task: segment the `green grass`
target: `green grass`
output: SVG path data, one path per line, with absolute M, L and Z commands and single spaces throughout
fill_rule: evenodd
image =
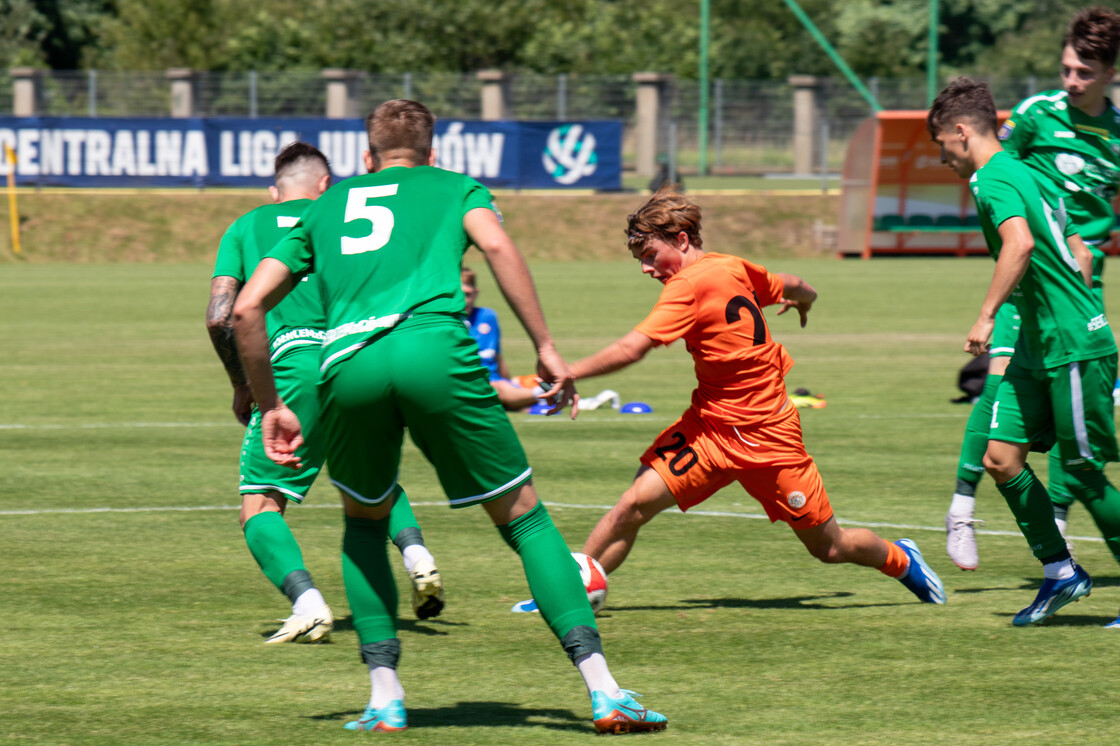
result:
M 1037 629 L 1014 629 L 1010 616 L 1032 599 L 1041 574 L 990 481 L 981 486 L 978 512 L 999 535 L 982 535 L 980 571 L 962 574 L 944 557 L 942 524 L 968 408 L 951 404 L 964 343 L 992 267 L 986 260 L 773 260 L 772 269 L 803 274 L 822 294 L 804 331 L 788 316 L 771 320 L 774 332 L 797 360 L 788 384 L 826 394 L 828 408 L 802 412 L 805 435 L 841 521 L 877 524 L 884 538 L 913 537 L 947 583 L 949 606 L 921 606 L 900 585 L 868 569 L 824 566 L 811 559 L 785 527 L 759 520 L 759 506 L 736 486 L 717 494 L 694 514 L 663 514 L 645 528 L 629 561 L 614 576 L 601 627 L 613 673 L 671 719 L 669 733 L 638 738 L 677 744 L 958 743 L 1115 743 L 1117 631 L 1100 629 L 1120 605 L 1120 574 L 1082 509 L 1071 520 L 1081 559 L 1097 582 L 1093 595 Z M 340 725 L 364 706 L 369 681 L 358 658 L 338 566 L 341 521 L 332 489 L 321 484 L 288 516 L 313 574 L 341 620 L 332 645 L 265 647 L 260 641 L 287 604 L 256 569 L 237 527 L 236 462 L 241 432 L 228 412 L 230 392 L 203 330 L 209 267 L 186 265 L 8 265 L 0 275 L 3 404 L 0 408 L 0 539 L 4 560 L 4 629 L 0 636 L 0 743 L 101 744 L 232 744 L 355 743 Z M 517 561 L 479 510 L 448 511 L 431 470 L 410 446 L 401 475 L 448 585 L 448 608 L 438 620 L 417 622 L 404 613 L 402 670 L 412 728 L 393 743 L 572 744 L 594 739 L 583 684 L 538 617 L 507 612 L 527 592 Z M 573 549 L 628 483 L 643 449 L 688 403 L 693 377 L 687 352 L 678 344 L 626 371 L 582 386 L 590 394 L 606 386 L 654 406 L 648 417 L 589 411 L 576 421 L 515 415 L 543 497 Z M 534 271 L 562 353 L 578 358 L 626 332 L 645 314 L 659 290 L 631 264 L 536 263 Z M 530 349 L 484 275 L 483 298 L 499 306 L 514 372 L 529 370 Z

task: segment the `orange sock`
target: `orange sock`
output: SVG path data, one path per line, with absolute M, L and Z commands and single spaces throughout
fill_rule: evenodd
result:
M 889 542 L 885 542 L 888 547 L 888 556 L 886 561 L 878 570 L 888 576 L 897 579 L 903 577 L 909 569 L 910 560 L 908 555 L 900 547 L 893 543 Z

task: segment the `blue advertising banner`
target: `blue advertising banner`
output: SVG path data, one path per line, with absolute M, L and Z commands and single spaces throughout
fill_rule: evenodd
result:
M 0 157 L 5 143 L 15 150 L 17 182 L 24 185 L 82 187 L 263 187 L 271 183 L 273 159 L 281 147 L 296 140 L 310 142 L 325 152 L 338 179 L 365 172 L 362 155 L 368 146 L 361 120 L 212 118 L 178 119 L 154 118 L 0 117 Z M 611 190 L 621 188 L 621 121 L 542 122 L 438 120 L 433 138 L 439 167 L 470 175 L 488 186 L 504 188 L 570 188 Z

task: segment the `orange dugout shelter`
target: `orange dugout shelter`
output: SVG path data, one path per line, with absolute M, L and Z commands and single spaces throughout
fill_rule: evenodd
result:
M 880 111 L 861 123 L 849 142 L 842 174 L 842 189 L 838 233 L 838 250 L 841 256 L 871 257 L 876 254 L 944 254 L 961 256 L 988 253 L 966 180 L 941 163 L 939 148 L 930 140 L 925 124 L 926 110 Z M 1117 241 L 1115 235 L 1105 248 L 1115 254 Z M 1009 111 L 1000 111 L 1000 123 L 1009 116 Z

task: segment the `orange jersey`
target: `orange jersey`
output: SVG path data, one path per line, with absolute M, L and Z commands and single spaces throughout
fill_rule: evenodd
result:
M 760 265 L 730 255 L 707 253 L 690 266 L 680 271 L 668 280 L 653 310 L 635 329 L 658 344 L 667 344 L 682 337 L 694 361 L 698 385 L 692 396 L 692 407 L 702 415 L 730 425 L 747 425 L 760 422 L 777 415 L 786 401 L 785 375 L 794 364 L 783 345 L 774 342 L 760 308 L 779 302 L 783 292 L 783 281 Z

